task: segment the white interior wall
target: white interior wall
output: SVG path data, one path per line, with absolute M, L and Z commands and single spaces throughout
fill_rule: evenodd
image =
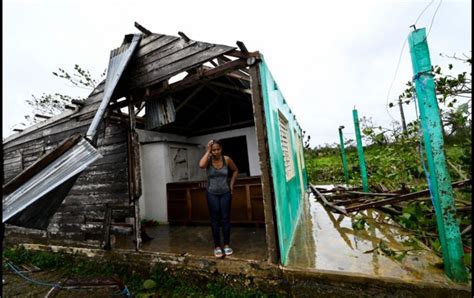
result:
M 149 143 L 141 145 L 141 152 L 142 190 L 143 194 L 140 200 L 140 215 L 142 219 L 152 219 L 163 223 L 167 222 L 168 214 L 167 216 L 166 193 L 166 185 L 169 181 L 170 177 L 167 154 L 166 145 L 165 143 Z
M 250 175 L 253 176 L 261 175 L 260 164 L 258 153 L 257 142 L 256 134 L 254 126 L 250 127 L 239 129 L 216 133 L 194 137 L 187 139 L 191 142 L 201 144 L 203 147 L 201 154 L 204 154 L 207 143 L 212 139 L 222 139 L 235 137 L 242 136 L 246 137 L 247 148 L 249 161 L 249 165 Z

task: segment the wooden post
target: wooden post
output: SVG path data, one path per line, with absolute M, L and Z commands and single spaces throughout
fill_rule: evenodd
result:
M 353 118 L 355 130 L 357 144 L 357 148 L 359 161 L 360 169 L 362 180 L 362 184 L 364 192 L 369 192 L 365 160 L 363 147 L 362 142 L 359 125 L 358 113 L 356 109 L 354 109 L 353 112 Z
M 401 98 L 399 98 L 399 103 L 398 101 L 400 113 L 402 124 L 403 133 L 407 134 L 407 127 L 403 109 L 402 102 Z
M 265 120 L 260 75 L 260 70 L 259 63 L 250 66 L 249 72 L 251 80 L 252 100 L 258 149 L 260 162 L 262 190 L 266 236 L 268 259 L 269 263 L 277 264 L 280 260 L 278 241 L 276 227 L 275 202 L 273 191 L 273 186 L 271 176 L 271 172 L 266 133 Z
M 463 249 L 460 232 L 455 216 L 456 212 L 451 183 L 451 178 L 448 171 L 444 151 L 444 140 L 432 71 L 428 45 L 426 39 L 425 27 L 411 32 L 409 38 L 409 43 L 417 97 L 420 113 L 420 119 L 423 132 L 424 145 L 429 168 L 429 178 L 428 182 L 430 187 L 434 206 L 444 262 L 444 268 L 446 273 L 451 279 L 461 282 L 467 282 L 468 279 L 466 269 L 463 263 Z
M 340 126 L 338 130 L 339 130 L 340 145 L 342 161 L 343 168 L 345 181 L 347 185 L 349 182 L 349 178 L 347 162 L 345 149 L 344 144 L 342 129 L 344 128 L 344 126 Z
M 138 200 L 141 195 L 141 173 L 140 164 L 139 145 L 138 136 L 135 131 L 136 121 L 135 109 L 132 96 L 127 97 L 128 103 L 129 122 L 128 143 L 128 152 L 129 194 L 129 203 L 133 206 L 134 214 L 134 230 L 136 245 L 136 251 L 140 250 L 142 242 L 141 233 L 141 226 Z

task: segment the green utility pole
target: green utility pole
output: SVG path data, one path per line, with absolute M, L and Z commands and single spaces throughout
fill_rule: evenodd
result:
M 459 282 L 467 282 L 468 279 L 466 269 L 463 263 L 463 249 L 460 232 L 455 216 L 456 211 L 451 182 L 451 178 L 448 171 L 444 151 L 444 142 L 432 70 L 425 28 L 421 28 L 412 32 L 409 37 L 409 43 L 417 97 L 420 113 L 420 119 L 422 128 L 427 161 L 429 168 L 429 184 L 434 206 L 444 262 L 444 268 L 447 275 L 452 279 Z
M 355 130 L 357 145 L 358 156 L 362 180 L 363 192 L 369 192 L 365 160 L 364 153 L 361 136 L 359 125 L 358 113 L 356 109 L 354 109 L 353 112 L 353 117 Z
M 344 175 L 345 181 L 347 185 L 349 182 L 349 178 L 347 162 L 345 149 L 344 144 L 342 129 L 344 129 L 344 126 L 341 126 L 338 128 L 339 132 L 340 144 L 342 160 Z

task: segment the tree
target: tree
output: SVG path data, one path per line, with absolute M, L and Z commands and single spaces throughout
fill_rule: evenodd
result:
M 32 106 L 33 116 L 27 115 L 24 116 L 28 123 L 32 125 L 44 120 L 36 115 L 54 116 L 62 113 L 65 109 L 66 105 L 70 104 L 73 98 L 72 96 L 59 93 L 49 94 L 44 93 L 40 96 L 32 95 L 32 99 L 26 101 L 31 108 Z M 57 72 L 52 72 L 53 75 L 61 79 L 65 80 L 73 86 L 75 87 L 92 91 L 105 77 L 106 68 L 97 80 L 93 78 L 88 70 L 82 68 L 77 64 L 75 64 L 72 74 L 60 67 Z M 77 97 L 76 99 L 83 100 L 84 98 Z
M 436 93 L 440 108 L 440 116 L 442 120 L 443 129 L 444 133 L 447 138 L 466 133 L 466 129 L 461 129 L 468 127 L 470 132 L 472 91 L 472 73 L 463 72 L 455 75 L 445 74 L 440 66 L 437 65 L 432 68 L 436 87 Z M 409 104 L 416 94 L 414 85 L 411 80 L 406 83 L 407 87 L 399 97 L 403 104 Z M 464 54 L 462 58 L 455 55 L 451 56 L 440 54 L 440 56 L 466 63 L 472 66 L 472 58 Z M 453 68 L 453 64 L 449 63 L 447 68 L 451 71 Z M 389 107 L 395 106 L 395 103 L 390 103 Z

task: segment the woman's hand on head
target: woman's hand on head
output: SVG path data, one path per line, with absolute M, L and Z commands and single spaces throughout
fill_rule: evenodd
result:
M 213 141 L 214 140 L 210 140 L 207 145 L 207 149 L 210 153 L 211 152 Z

